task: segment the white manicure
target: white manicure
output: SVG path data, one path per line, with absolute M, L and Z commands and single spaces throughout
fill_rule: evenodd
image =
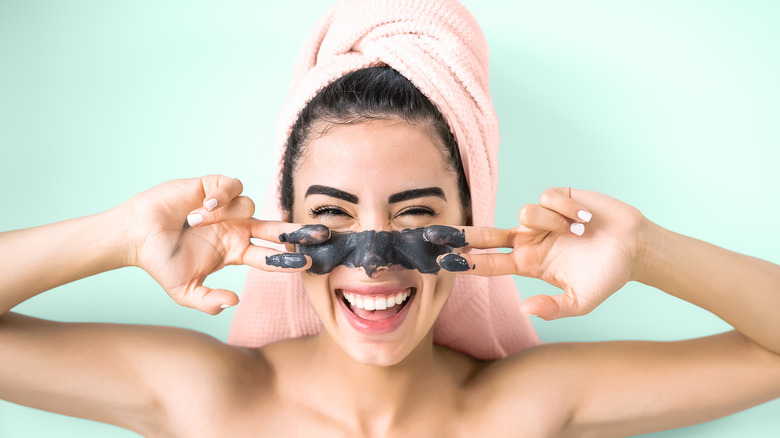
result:
M 212 211 L 218 205 L 218 201 L 216 199 L 212 198 L 210 199 L 209 199 L 204 202 L 204 206 L 207 210 L 208 211 Z
M 187 220 L 188 224 L 192 227 L 196 226 L 202 223 L 203 221 L 203 217 L 199 214 L 195 213 L 187 216 Z
M 570 227 L 570 231 L 574 234 L 578 236 L 582 236 L 585 230 L 585 228 L 584 224 L 580 223 L 572 223 Z
M 220 307 L 220 308 L 225 309 L 233 306 L 233 304 L 222 304 Z
M 592 218 L 592 214 L 590 212 L 583 210 L 579 210 L 577 214 L 578 217 L 585 222 L 589 222 Z

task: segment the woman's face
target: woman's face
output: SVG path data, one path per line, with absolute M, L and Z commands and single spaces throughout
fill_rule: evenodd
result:
M 464 215 L 460 204 L 455 175 L 446 162 L 441 148 L 426 124 L 410 124 L 397 118 L 330 126 L 325 133 L 310 140 L 294 177 L 295 189 L 292 216 L 292 222 L 325 224 L 333 231 L 397 231 L 437 224 L 464 224 Z M 411 353 L 431 331 L 433 324 L 452 289 L 454 275 L 443 270 L 435 274 L 425 274 L 396 265 L 380 267 L 370 277 L 364 269 L 340 265 L 327 274 L 301 274 L 306 292 L 327 333 L 348 354 L 359 362 L 384 366 L 396 364 Z

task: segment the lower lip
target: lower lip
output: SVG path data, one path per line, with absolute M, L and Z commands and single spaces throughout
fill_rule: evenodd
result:
M 413 289 L 411 295 L 404 304 L 404 307 L 395 315 L 386 319 L 378 321 L 367 320 L 358 316 L 352 312 L 343 299 L 337 297 L 343 312 L 347 320 L 354 329 L 363 333 L 370 334 L 382 334 L 391 332 L 397 329 L 403 322 L 416 295 L 416 289 Z

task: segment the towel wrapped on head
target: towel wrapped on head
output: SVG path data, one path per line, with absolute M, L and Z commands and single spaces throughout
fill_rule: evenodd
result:
M 373 66 L 389 66 L 411 81 L 443 115 L 456 139 L 470 191 L 472 211 L 472 224 L 476 226 L 493 226 L 497 180 L 498 121 L 488 91 L 488 46 L 479 25 L 465 7 L 453 0 L 345 0 L 336 4 L 318 21 L 299 56 L 292 79 L 292 89 L 280 115 L 276 139 L 279 157 L 278 168 L 281 173 L 284 148 L 293 126 L 302 110 L 314 96 L 332 82 L 350 72 Z M 434 326 L 434 342 L 479 359 L 497 359 L 538 344 L 539 339 L 529 320 L 520 310 L 520 298 L 512 277 L 481 277 L 461 275 L 456 278 L 453 291 Z M 298 274 L 270 273 L 251 268 L 232 326 L 229 339 L 230 344 L 255 347 L 285 339 L 315 334 L 321 330 L 321 325 L 305 294 Z M 266 196 L 262 212 L 262 219 L 281 219 L 279 178 L 275 178 Z

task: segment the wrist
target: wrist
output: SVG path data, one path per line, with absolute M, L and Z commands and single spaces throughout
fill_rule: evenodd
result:
M 126 211 L 129 207 L 125 203 L 104 212 L 98 214 L 102 226 L 103 232 L 106 237 L 103 243 L 101 250 L 105 253 L 107 261 L 112 265 L 112 269 L 129 266 L 137 266 L 137 257 L 138 239 L 130 225 L 130 214 Z
M 658 275 L 665 269 L 664 254 L 667 252 L 663 249 L 666 244 L 669 231 L 647 219 L 643 217 L 643 222 L 639 233 L 637 245 L 638 249 L 637 254 L 637 264 L 634 275 L 634 280 L 654 287 L 657 283 Z

